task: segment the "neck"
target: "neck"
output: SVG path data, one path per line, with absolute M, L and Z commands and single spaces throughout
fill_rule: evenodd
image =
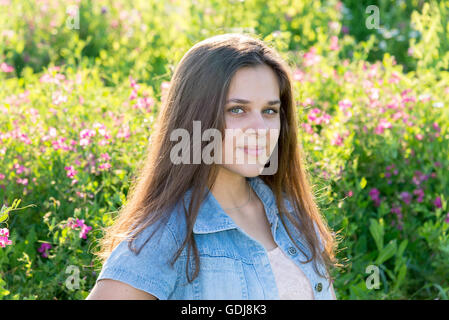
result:
M 249 192 L 252 192 L 251 188 L 245 178 L 245 177 L 232 172 L 224 168 L 219 168 L 216 180 L 213 186 L 210 191 L 218 202 L 222 208 L 234 208 L 246 203 L 248 200 Z

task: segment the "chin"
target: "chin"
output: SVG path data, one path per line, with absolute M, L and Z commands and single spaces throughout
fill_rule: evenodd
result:
M 241 165 L 228 165 L 223 166 L 223 167 L 232 172 L 244 177 L 250 178 L 259 176 L 262 172 L 264 168 L 264 166 L 263 165 L 253 164 L 243 164 Z

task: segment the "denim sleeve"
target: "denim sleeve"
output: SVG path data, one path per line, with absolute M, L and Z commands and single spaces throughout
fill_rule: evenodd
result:
M 151 294 L 162 300 L 166 300 L 174 289 L 177 278 L 176 265 L 172 267 L 169 262 L 177 249 L 176 239 L 168 225 L 161 225 L 154 235 L 146 243 L 145 242 L 154 231 L 156 225 L 154 224 L 145 228 L 136 238 L 132 244 L 132 249 L 139 250 L 144 243 L 145 244 L 138 255 L 129 249 L 127 240 L 123 240 L 112 252 L 104 264 L 96 282 L 102 279 L 111 279 L 120 281 Z

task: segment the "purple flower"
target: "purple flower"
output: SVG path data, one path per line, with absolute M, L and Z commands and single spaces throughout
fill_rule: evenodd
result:
M 447 223 L 449 223 L 449 211 L 446 216 L 445 221 Z
M 394 206 L 391 210 L 391 212 L 397 214 L 397 215 L 401 215 L 401 207 L 396 207 Z
M 429 175 L 426 175 L 419 171 L 415 171 L 413 178 L 413 183 L 417 186 L 419 186 L 421 183 L 429 178 Z
M 52 248 L 51 244 L 47 243 L 42 243 L 39 249 L 38 248 L 38 252 L 41 252 L 42 257 L 46 258 L 48 257 L 47 253 L 49 253 L 46 251 Z
M 379 190 L 375 189 L 377 188 L 372 188 L 369 193 L 369 196 L 374 200 L 376 197 L 377 199 L 380 193 Z
M 369 195 L 374 202 L 375 202 L 375 206 L 379 206 L 381 201 L 379 197 L 380 193 L 376 188 L 372 188 L 369 193 Z
M 418 204 L 419 203 L 423 202 L 423 198 L 425 194 L 424 193 L 423 189 L 420 188 L 415 190 L 414 189 L 413 194 L 416 195 L 418 197 L 417 200 Z
M 440 197 L 437 197 L 434 202 L 434 205 L 438 208 L 442 208 L 442 204 L 441 199 Z
M 80 235 L 79 233 L 80 238 L 85 239 L 87 239 L 86 234 L 87 236 L 87 233 L 93 228 L 90 226 L 86 226 L 88 225 L 83 224 L 81 228 Z
M 400 196 L 403 201 L 408 205 L 409 205 L 412 199 L 412 197 L 410 193 L 403 191 L 405 192 L 400 193 Z

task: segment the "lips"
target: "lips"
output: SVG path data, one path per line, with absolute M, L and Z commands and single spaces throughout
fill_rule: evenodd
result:
M 255 146 L 257 147 L 251 146 L 246 146 L 242 148 L 245 153 L 252 156 L 259 156 L 264 152 L 266 148 L 265 147 Z

